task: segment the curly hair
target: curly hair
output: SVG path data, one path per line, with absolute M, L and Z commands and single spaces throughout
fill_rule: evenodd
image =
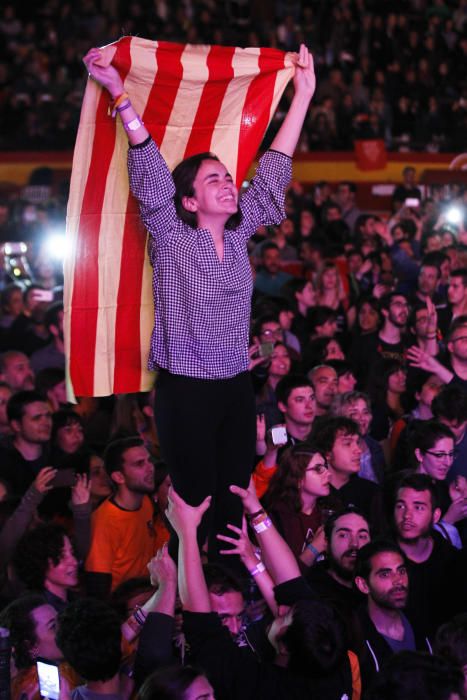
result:
M 105 681 L 113 678 L 119 669 L 122 655 L 121 648 L 121 621 L 117 613 L 108 603 L 90 598 L 83 598 L 72 603 L 60 614 L 56 639 L 57 645 L 62 652 L 65 659 L 86 681 Z
M 57 566 L 62 556 L 65 538 L 67 534 L 63 528 L 54 524 L 41 524 L 34 529 L 24 534 L 19 541 L 15 549 L 12 560 L 17 575 L 26 585 L 28 589 L 38 591 L 43 590 L 50 560 Z
M 313 456 L 318 453 L 323 454 L 314 444 L 308 443 L 303 443 L 289 448 L 284 453 L 281 458 L 277 469 L 274 474 L 264 497 L 265 507 L 272 510 L 279 504 L 288 506 L 292 510 L 296 512 L 300 512 L 302 507 L 300 488 L 308 466 Z
M 34 594 L 31 594 L 20 597 L 12 602 L 0 612 L 0 626 L 8 629 L 10 633 L 10 640 L 13 650 L 12 652 L 15 663 L 18 670 L 29 668 L 34 663 L 34 659 L 31 653 L 32 649 L 37 642 L 36 632 L 35 630 L 36 626 L 31 614 L 36 609 L 47 604 L 45 599 L 42 596 Z

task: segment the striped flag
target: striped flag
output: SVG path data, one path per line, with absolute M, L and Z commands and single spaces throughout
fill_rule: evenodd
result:
M 69 396 L 96 396 L 150 390 L 154 377 L 146 368 L 154 316 L 151 286 L 152 273 L 147 254 L 146 233 L 139 219 L 137 204 L 130 193 L 126 168 L 127 138 L 119 119 L 109 116 L 109 94 L 90 79 L 85 92 L 73 161 L 67 217 L 68 254 L 65 263 L 65 339 Z M 183 158 L 202 151 L 213 151 L 227 167 L 239 186 L 245 177 L 284 89 L 294 72 L 292 55 L 273 49 L 245 49 L 215 46 L 195 46 L 145 40 L 137 37 L 124 37 L 103 49 L 105 58 L 117 68 L 135 107 L 159 147 L 171 170 Z

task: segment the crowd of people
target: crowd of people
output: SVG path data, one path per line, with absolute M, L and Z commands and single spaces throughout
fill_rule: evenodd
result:
M 63 310 L 59 286 L 7 284 L 2 291 L 0 378 L 0 449 L 2 596 L 1 625 L 10 629 L 14 663 L 13 697 L 38 697 L 36 659 L 41 656 L 59 664 L 62 691 L 79 698 L 130 697 L 138 690 L 140 698 L 249 697 L 340 697 L 399 698 L 411 697 L 460 698 L 467 661 L 467 566 L 467 240 L 463 222 L 456 226 L 446 221 L 445 208 L 455 206 L 465 213 L 465 193 L 455 189 L 451 200 L 423 198 L 408 173 L 394 194 L 393 212 L 384 218 L 356 209 L 354 183 L 344 182 L 309 193 L 293 182 L 286 195 L 286 218 L 278 226 L 260 227 L 249 243 L 250 260 L 255 269 L 249 359 L 257 412 L 256 458 L 249 490 L 232 486 L 247 515 L 243 528 L 227 522 L 218 530 L 219 550 L 203 567 L 196 533 L 211 500 L 190 507 L 170 487 L 167 465 L 162 461 L 151 393 L 67 402 L 64 371 Z M 179 539 L 178 568 L 166 550 L 171 530 Z M 419 197 L 419 207 L 404 205 L 406 194 Z
M 389 6 L 376 0 L 340 0 L 331 3 L 326 0 L 277 0 L 272 4 L 263 1 L 226 0 L 225 4 L 207 0 L 173 2 L 140 0 L 124 3 L 113 0 L 88 0 L 80 3 L 40 0 L 29 9 L 6 1 L 0 15 L 0 147 L 4 150 L 72 149 L 74 143 L 84 87 L 81 58 L 90 45 L 106 45 L 126 33 L 156 40 L 246 46 L 272 46 L 291 51 L 303 40 L 313 52 L 320 82 L 317 99 L 309 115 L 300 146 L 304 150 L 352 150 L 354 138 L 382 138 L 390 150 L 409 149 L 455 152 L 463 149 L 467 114 L 467 90 L 464 67 L 467 55 L 467 5 L 465 0 L 398 0 Z M 284 116 L 285 109 L 280 109 L 271 128 L 271 134 Z

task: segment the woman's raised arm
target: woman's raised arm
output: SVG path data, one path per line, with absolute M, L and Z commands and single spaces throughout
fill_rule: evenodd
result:
M 304 44 L 301 44 L 296 64 L 296 71 L 293 79 L 295 91 L 289 110 L 283 122 L 270 147 L 272 150 L 276 150 L 292 157 L 296 147 L 308 110 L 310 102 L 315 90 L 316 84 L 314 69 L 313 58 Z

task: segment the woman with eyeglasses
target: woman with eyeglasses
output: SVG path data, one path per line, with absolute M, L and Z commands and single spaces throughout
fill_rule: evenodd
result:
M 312 444 L 299 444 L 288 449 L 283 455 L 264 497 L 265 506 L 274 523 L 299 561 L 306 566 L 311 566 L 325 549 L 325 540 L 323 530 L 323 499 L 330 494 L 330 477 L 325 458 Z
M 449 484 L 447 478 L 454 460 L 455 450 L 455 439 L 451 430 L 446 426 L 435 420 L 417 422 L 415 429 L 411 431 L 410 442 L 413 447 L 413 454 L 417 464 L 417 472 L 428 475 L 433 481 L 435 485 L 438 503 L 442 513 L 442 517 L 438 524 L 438 528 L 447 539 L 457 546 L 461 548 L 460 538 L 455 525 L 467 517 L 466 480 L 461 481 L 457 480 Z

